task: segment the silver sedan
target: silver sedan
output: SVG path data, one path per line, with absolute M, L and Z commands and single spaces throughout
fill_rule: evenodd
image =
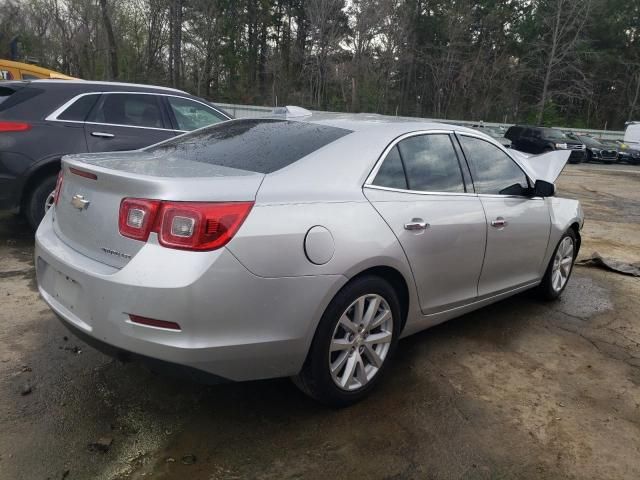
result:
M 579 247 L 583 215 L 578 201 L 554 197 L 554 182 L 567 160 L 565 151 L 530 158 L 506 149 L 486 135 L 463 127 L 369 116 L 313 116 L 296 119 L 241 119 L 205 128 L 138 151 L 65 156 L 52 207 L 37 231 L 35 252 L 39 293 L 69 329 L 103 350 L 139 358 L 181 373 L 235 381 L 287 376 L 312 397 L 329 405 L 343 406 L 364 398 L 381 379 L 401 338 L 530 288 L 537 288 L 543 298 L 556 299 L 567 285 Z

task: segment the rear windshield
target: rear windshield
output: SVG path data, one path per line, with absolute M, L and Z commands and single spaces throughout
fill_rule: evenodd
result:
M 265 174 L 271 173 L 289 165 L 351 132 L 350 130 L 310 123 L 275 119 L 241 119 L 222 123 L 193 132 L 148 148 L 147 151 L 172 153 L 187 160 L 222 166 Z

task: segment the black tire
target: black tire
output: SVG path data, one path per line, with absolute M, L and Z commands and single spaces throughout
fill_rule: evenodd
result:
M 396 347 L 402 325 L 401 310 L 397 294 L 393 287 L 385 280 L 377 276 L 367 275 L 355 279 L 349 283 L 335 296 L 326 309 L 318 326 L 303 368 L 299 375 L 293 378 L 294 383 L 305 393 L 321 403 L 333 407 L 344 407 L 360 401 L 374 389 L 387 369 Z M 351 391 L 340 388 L 334 381 L 329 368 L 330 356 L 330 347 L 336 327 L 341 317 L 358 298 L 371 294 L 380 295 L 387 303 L 391 312 L 393 321 L 392 337 L 390 342 L 389 349 L 377 373 L 363 386 Z
M 48 197 L 55 189 L 57 179 L 57 175 L 51 175 L 40 180 L 29 192 L 24 205 L 24 214 L 32 229 L 35 231 L 40 223 L 45 214 L 45 203 Z
M 578 246 L 576 232 L 572 229 L 570 229 L 561 236 L 550 260 L 544 276 L 538 288 L 538 290 L 542 298 L 550 301 L 559 298 L 569 282 L 573 269 L 574 264 L 577 253 Z M 559 290 L 554 288 L 552 279 L 554 262 L 557 252 L 565 238 L 571 237 L 573 244 L 573 259 L 568 276 L 564 284 Z

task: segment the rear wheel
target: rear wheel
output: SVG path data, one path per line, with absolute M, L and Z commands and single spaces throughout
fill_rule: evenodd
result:
M 547 270 L 539 287 L 540 292 L 545 299 L 552 300 L 557 299 L 563 292 L 567 284 L 571 274 L 577 250 L 576 248 L 577 240 L 575 232 L 571 229 L 562 236 L 550 261 Z
M 46 212 L 47 207 L 51 205 L 53 201 L 53 196 L 52 194 L 56 185 L 57 175 L 51 175 L 40 180 L 29 193 L 24 205 L 24 213 L 32 229 L 36 230 Z
M 336 295 L 327 308 L 320 322 L 303 369 L 299 375 L 293 379 L 295 384 L 306 393 L 315 399 L 330 406 L 341 407 L 355 403 L 368 395 L 379 381 L 387 367 L 396 345 L 401 325 L 400 307 L 398 297 L 392 286 L 382 278 L 375 276 L 363 276 L 348 284 Z

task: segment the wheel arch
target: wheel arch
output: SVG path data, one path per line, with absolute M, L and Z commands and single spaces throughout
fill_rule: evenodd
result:
M 348 284 L 358 278 L 369 275 L 377 276 L 388 282 L 392 287 L 398 296 L 401 310 L 401 319 L 402 323 L 401 330 L 405 327 L 408 316 L 410 299 L 409 288 L 407 281 L 400 271 L 392 267 L 384 265 L 370 267 L 351 277 L 347 284 Z
M 574 257 L 578 258 L 577 257 L 578 254 L 580 249 L 581 243 L 580 227 L 578 221 L 574 222 L 569 226 L 568 230 L 573 230 L 574 233 L 576 237 L 576 245 Z
M 52 175 L 55 175 L 59 172 L 61 164 L 61 157 L 55 157 L 39 163 L 33 170 L 29 172 L 26 178 L 21 190 L 19 206 L 21 210 L 24 210 L 25 206 L 30 194 L 39 182 Z

